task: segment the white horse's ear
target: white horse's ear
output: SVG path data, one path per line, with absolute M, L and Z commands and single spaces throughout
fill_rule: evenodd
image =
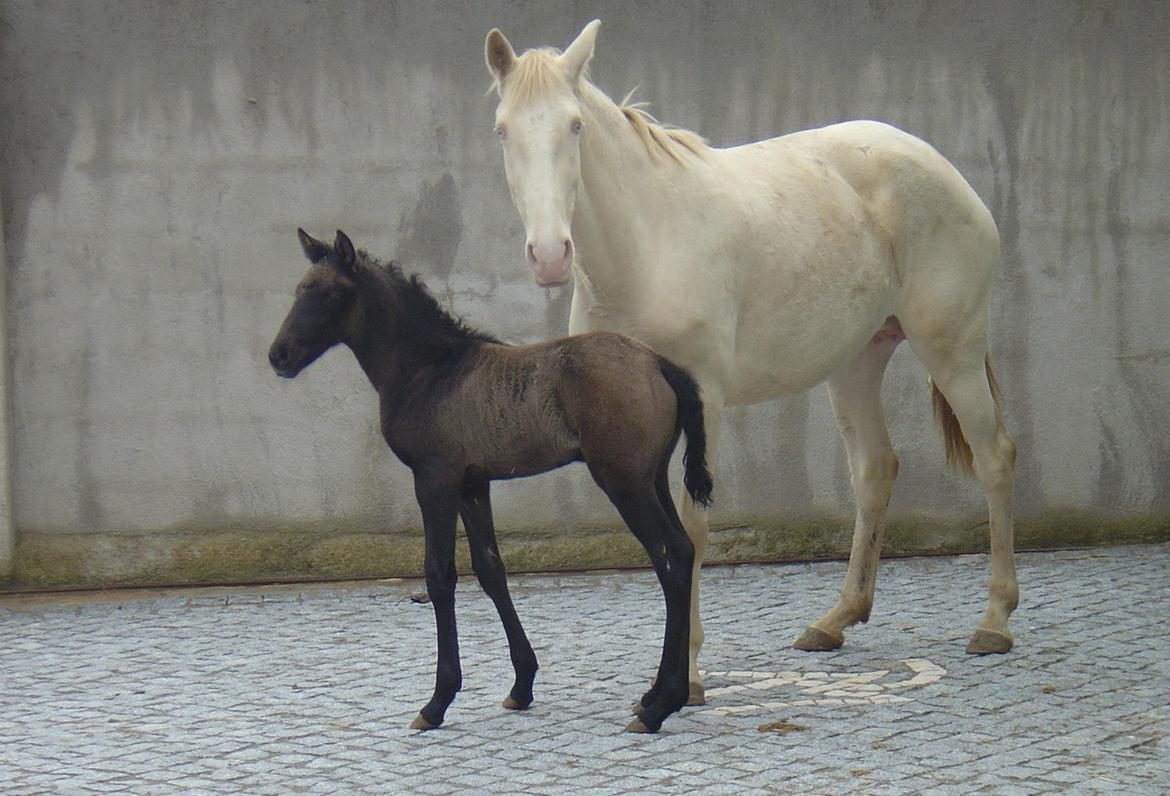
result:
M 485 56 L 488 68 L 499 85 L 515 65 L 516 56 L 512 46 L 502 32 L 497 28 L 493 28 L 487 35 L 485 41 Z
M 596 36 L 601 23 L 599 19 L 595 19 L 587 23 L 575 40 L 570 44 L 559 58 L 561 64 L 570 82 L 575 83 L 583 73 L 593 55 Z

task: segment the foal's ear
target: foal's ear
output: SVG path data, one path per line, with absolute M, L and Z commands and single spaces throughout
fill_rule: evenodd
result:
M 498 86 L 515 65 L 516 55 L 510 43 L 501 31 L 497 28 L 493 28 L 487 35 L 485 42 L 485 57 L 489 70 L 496 80 Z
M 306 256 L 311 262 L 316 263 L 325 259 L 330 251 L 329 245 L 313 238 L 305 232 L 302 228 L 298 228 L 297 234 L 303 250 Z
M 338 265 L 344 269 L 351 270 L 355 267 L 356 261 L 356 255 L 354 247 L 348 236 L 340 230 L 337 230 L 334 246 L 334 251 L 336 255 Z
M 596 37 L 601 23 L 599 19 L 595 19 L 587 23 L 575 40 L 570 44 L 559 58 L 561 64 L 567 78 L 574 83 L 581 77 L 593 55 Z

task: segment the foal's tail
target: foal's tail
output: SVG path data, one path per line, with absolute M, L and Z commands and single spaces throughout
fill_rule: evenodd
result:
M 962 431 L 958 420 L 950 404 L 935 383 L 931 379 L 932 401 L 935 418 L 944 438 L 947 465 L 966 477 L 975 477 L 972 451 Z M 1002 412 L 1003 402 L 1001 393 L 988 355 L 985 359 L 985 369 L 989 388 L 998 414 Z
M 694 502 L 703 506 L 709 506 L 712 500 L 713 481 L 706 462 L 706 437 L 704 428 L 703 407 L 698 384 L 687 371 L 660 357 L 659 362 L 660 371 L 676 395 L 678 424 L 685 433 L 686 441 L 683 458 L 685 487 Z

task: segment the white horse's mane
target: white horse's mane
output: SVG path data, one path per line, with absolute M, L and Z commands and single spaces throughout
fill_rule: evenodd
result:
M 616 103 L 590 81 L 586 68 L 580 78 L 582 84 L 591 87 L 619 110 L 642 142 L 648 154 L 657 160 L 663 153 L 680 165 L 687 165 L 682 156 L 688 153 L 702 158 L 706 150 L 706 140 L 696 132 L 663 124 L 645 110 L 646 102 L 630 102 L 633 90 L 620 103 Z M 555 48 L 530 49 L 517 58 L 513 67 L 506 77 L 509 91 L 517 102 L 527 102 L 558 87 L 566 87 L 567 81 L 555 61 L 561 53 Z M 502 86 L 497 78 L 490 89 L 502 94 Z
M 682 158 L 683 153 L 687 152 L 702 157 L 706 151 L 706 140 L 695 132 L 681 128 L 664 125 L 645 110 L 646 102 L 629 102 L 636 88 L 627 94 L 618 107 L 639 137 L 650 154 L 657 158 L 659 149 L 680 164 L 686 165 Z

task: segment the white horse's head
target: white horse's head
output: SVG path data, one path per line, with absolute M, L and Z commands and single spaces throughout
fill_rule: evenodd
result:
M 496 113 L 496 131 L 502 145 L 506 175 L 512 196 L 526 229 L 525 259 L 539 286 L 561 286 L 569 281 L 574 253 L 571 226 L 580 177 L 579 135 L 583 124 L 577 89 L 592 55 L 600 20 L 589 22 L 563 54 L 551 49 L 531 50 L 518 57 L 506 37 L 496 28 L 488 33 L 485 44 L 486 61 L 501 100 Z

